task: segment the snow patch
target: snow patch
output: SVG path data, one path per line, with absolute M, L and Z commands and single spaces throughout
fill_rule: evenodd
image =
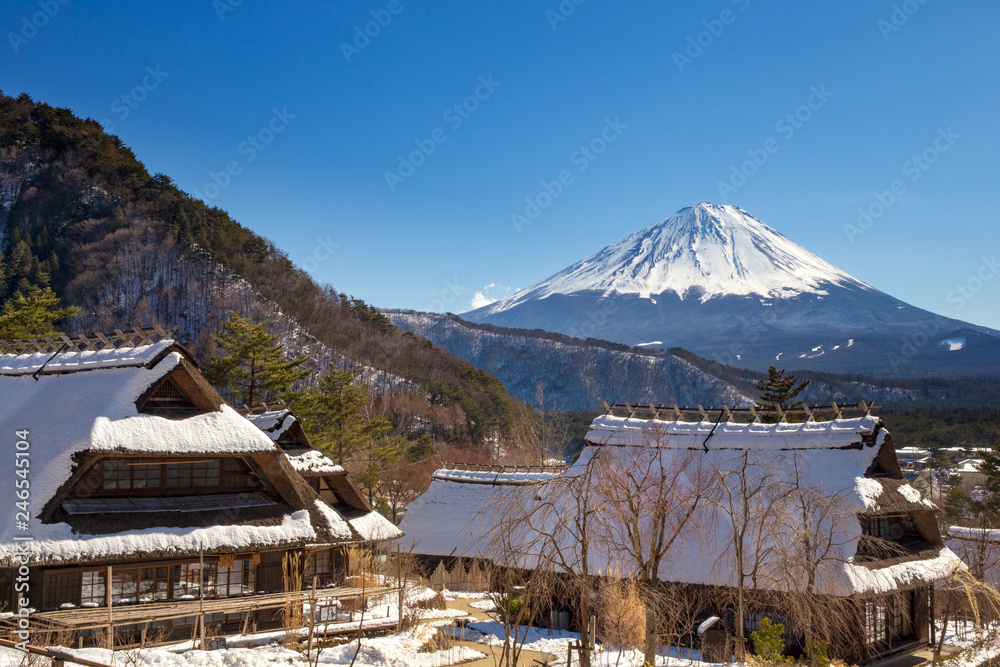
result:
M 939 345 L 945 348 L 949 351 L 957 351 L 963 349 L 966 345 L 966 337 L 956 337 L 939 341 Z
M 287 459 L 294 469 L 301 474 L 308 475 L 319 475 L 343 473 L 345 471 L 343 467 L 334 463 L 331 459 L 318 450 L 309 450 L 299 455 L 295 456 L 286 454 Z
M 883 491 L 883 486 L 876 480 L 862 477 L 858 477 L 856 481 L 855 487 L 858 493 L 862 498 L 865 504 L 866 509 L 870 509 L 875 507 L 879 498 Z

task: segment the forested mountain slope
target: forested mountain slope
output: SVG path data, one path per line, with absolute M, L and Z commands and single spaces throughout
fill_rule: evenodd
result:
M 599 406 L 601 401 L 716 406 L 724 404 L 734 406 L 751 402 L 759 395 L 753 384 L 766 374 L 723 365 L 679 348 L 660 350 L 633 347 L 596 339 L 580 339 L 545 331 L 506 328 L 493 325 L 470 323 L 457 316 L 405 311 L 385 311 L 385 315 L 399 328 L 415 332 L 499 378 L 514 396 L 533 403 L 538 381 L 542 383 L 549 407 L 568 410 L 590 410 Z M 1000 400 L 1000 383 L 974 380 L 914 379 L 887 379 L 803 371 L 789 365 L 798 377 L 811 382 L 801 397 L 810 404 L 853 403 L 863 400 L 884 405 L 953 407 L 986 406 Z
M 289 352 L 308 355 L 316 372 L 332 366 L 362 370 L 375 389 L 384 394 L 411 390 L 423 400 L 424 419 L 447 420 L 448 437 L 482 441 L 498 430 L 510 444 L 530 440 L 529 409 L 508 395 L 498 380 L 411 334 L 398 331 L 371 306 L 314 282 L 275 245 L 235 222 L 225 211 L 211 207 L 179 190 L 166 174 L 150 175 L 131 150 L 93 121 L 30 99 L 26 94 L 16 98 L 0 94 L 0 198 L 1 302 L 24 285 L 50 285 L 65 303 L 81 307 L 79 315 L 63 325 L 71 331 L 88 332 L 153 324 L 179 326 L 178 338 L 203 359 L 214 353 L 211 333 L 231 310 L 265 323 L 271 331 L 281 333 Z

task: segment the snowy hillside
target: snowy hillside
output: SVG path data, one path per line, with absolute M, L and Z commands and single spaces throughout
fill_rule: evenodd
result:
M 406 311 L 385 311 L 385 315 L 400 329 L 412 331 L 500 379 L 511 394 L 529 403 L 536 403 L 536 382 L 543 382 L 547 406 L 558 409 L 587 410 L 599 406 L 602 400 L 642 404 L 655 403 L 694 406 L 742 405 L 758 393 L 752 385 L 765 374 L 723 367 L 684 350 L 657 351 L 632 349 L 605 341 L 571 339 L 562 335 L 472 324 L 454 316 Z M 809 372 L 800 372 L 800 379 L 810 379 L 810 385 L 800 397 L 810 404 L 854 404 L 862 400 L 900 407 L 917 404 L 976 406 L 996 405 L 1000 391 L 1000 383 L 969 380 L 944 380 L 882 379 Z
M 528 403 L 535 403 L 536 382 L 542 382 L 551 407 L 572 410 L 589 410 L 599 407 L 602 401 L 625 401 L 644 404 L 655 403 L 687 405 L 741 405 L 751 401 L 749 391 L 704 372 L 684 359 L 670 354 L 645 354 L 592 345 L 567 343 L 540 337 L 521 336 L 514 333 L 494 333 L 470 326 L 464 322 L 435 314 L 387 311 L 386 316 L 398 327 L 418 334 L 498 378 L 512 395 Z

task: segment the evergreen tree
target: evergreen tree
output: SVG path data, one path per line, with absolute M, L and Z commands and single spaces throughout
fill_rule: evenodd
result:
M 227 352 L 224 356 L 213 359 L 206 364 L 204 376 L 213 384 L 229 391 L 235 400 L 252 407 L 256 402 L 269 400 L 286 394 L 294 383 L 306 378 L 309 374 L 308 370 L 302 367 L 306 357 L 287 359 L 277 334 L 268 334 L 262 325 L 231 311 L 229 320 L 222 323 L 214 338 L 215 343 Z
M 319 448 L 331 454 L 337 463 L 342 465 L 358 451 L 372 444 L 372 440 L 389 429 L 389 422 L 383 417 L 369 419 L 364 416 L 362 410 L 368 402 L 367 385 L 356 383 L 357 373 L 332 369 L 318 380 L 318 386 L 296 402 L 296 411 L 313 443 Z
M 755 383 L 755 387 L 762 393 L 756 403 L 757 408 L 774 410 L 780 407 L 783 412 L 801 405 L 802 401 L 791 402 L 797 395 L 809 385 L 809 380 L 805 380 L 797 385 L 795 376 L 791 374 L 786 374 L 784 369 L 778 370 L 772 365 L 768 370 L 768 378 Z
M 54 338 L 63 334 L 54 328 L 54 323 L 76 314 L 80 310 L 76 307 L 59 308 L 60 299 L 48 288 L 33 287 L 19 293 L 4 304 L 0 318 L 0 339 Z
M 365 487 L 368 493 L 369 504 L 375 507 L 380 506 L 376 494 L 385 475 L 385 470 L 403 459 L 405 452 L 409 445 L 409 441 L 401 435 L 384 437 L 373 437 L 371 443 L 365 452 L 363 468 L 352 477 L 355 481 Z M 387 421 L 383 426 L 388 431 L 389 425 Z M 388 503 L 383 506 L 388 510 Z
M 980 485 L 981 494 L 977 494 L 976 498 L 969 501 L 968 506 L 969 511 L 974 515 L 977 522 L 981 527 L 994 527 L 997 523 L 1000 516 L 1000 443 L 995 443 L 990 450 L 982 455 L 983 463 L 979 466 L 979 470 L 985 478 Z

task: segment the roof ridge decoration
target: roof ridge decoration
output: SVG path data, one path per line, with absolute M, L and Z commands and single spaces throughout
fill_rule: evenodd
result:
M 691 421 L 685 417 L 692 417 L 695 422 L 715 421 L 730 423 L 762 423 L 762 417 L 776 417 L 778 423 L 787 423 L 791 415 L 802 415 L 805 422 L 817 422 L 828 416 L 828 421 L 850 418 L 848 414 L 857 417 L 876 416 L 871 413 L 881 407 L 873 403 L 868 403 L 863 400 L 858 403 L 839 405 L 834 402 L 827 406 L 802 404 L 793 408 L 783 409 L 779 407 L 771 409 L 751 405 L 745 408 L 731 407 L 724 404 L 721 408 L 705 407 L 699 404 L 696 408 L 680 407 L 676 404 L 666 405 L 632 405 L 628 403 L 602 403 L 607 415 L 616 417 L 623 416 L 633 419 L 640 419 L 684 422 Z
M 117 328 L 111 333 L 95 333 L 89 336 L 83 334 L 72 337 L 64 335 L 59 338 L 0 340 L 0 354 L 12 354 L 17 355 L 39 353 L 45 354 L 52 353 L 127 349 L 151 345 L 171 338 L 177 327 L 162 328 L 158 325 L 146 328 L 133 327 L 129 332 Z
M 443 461 L 439 470 L 444 470 L 474 472 L 503 473 L 559 473 L 563 472 L 568 468 L 564 465 L 519 465 L 485 464 L 466 463 L 450 461 Z

